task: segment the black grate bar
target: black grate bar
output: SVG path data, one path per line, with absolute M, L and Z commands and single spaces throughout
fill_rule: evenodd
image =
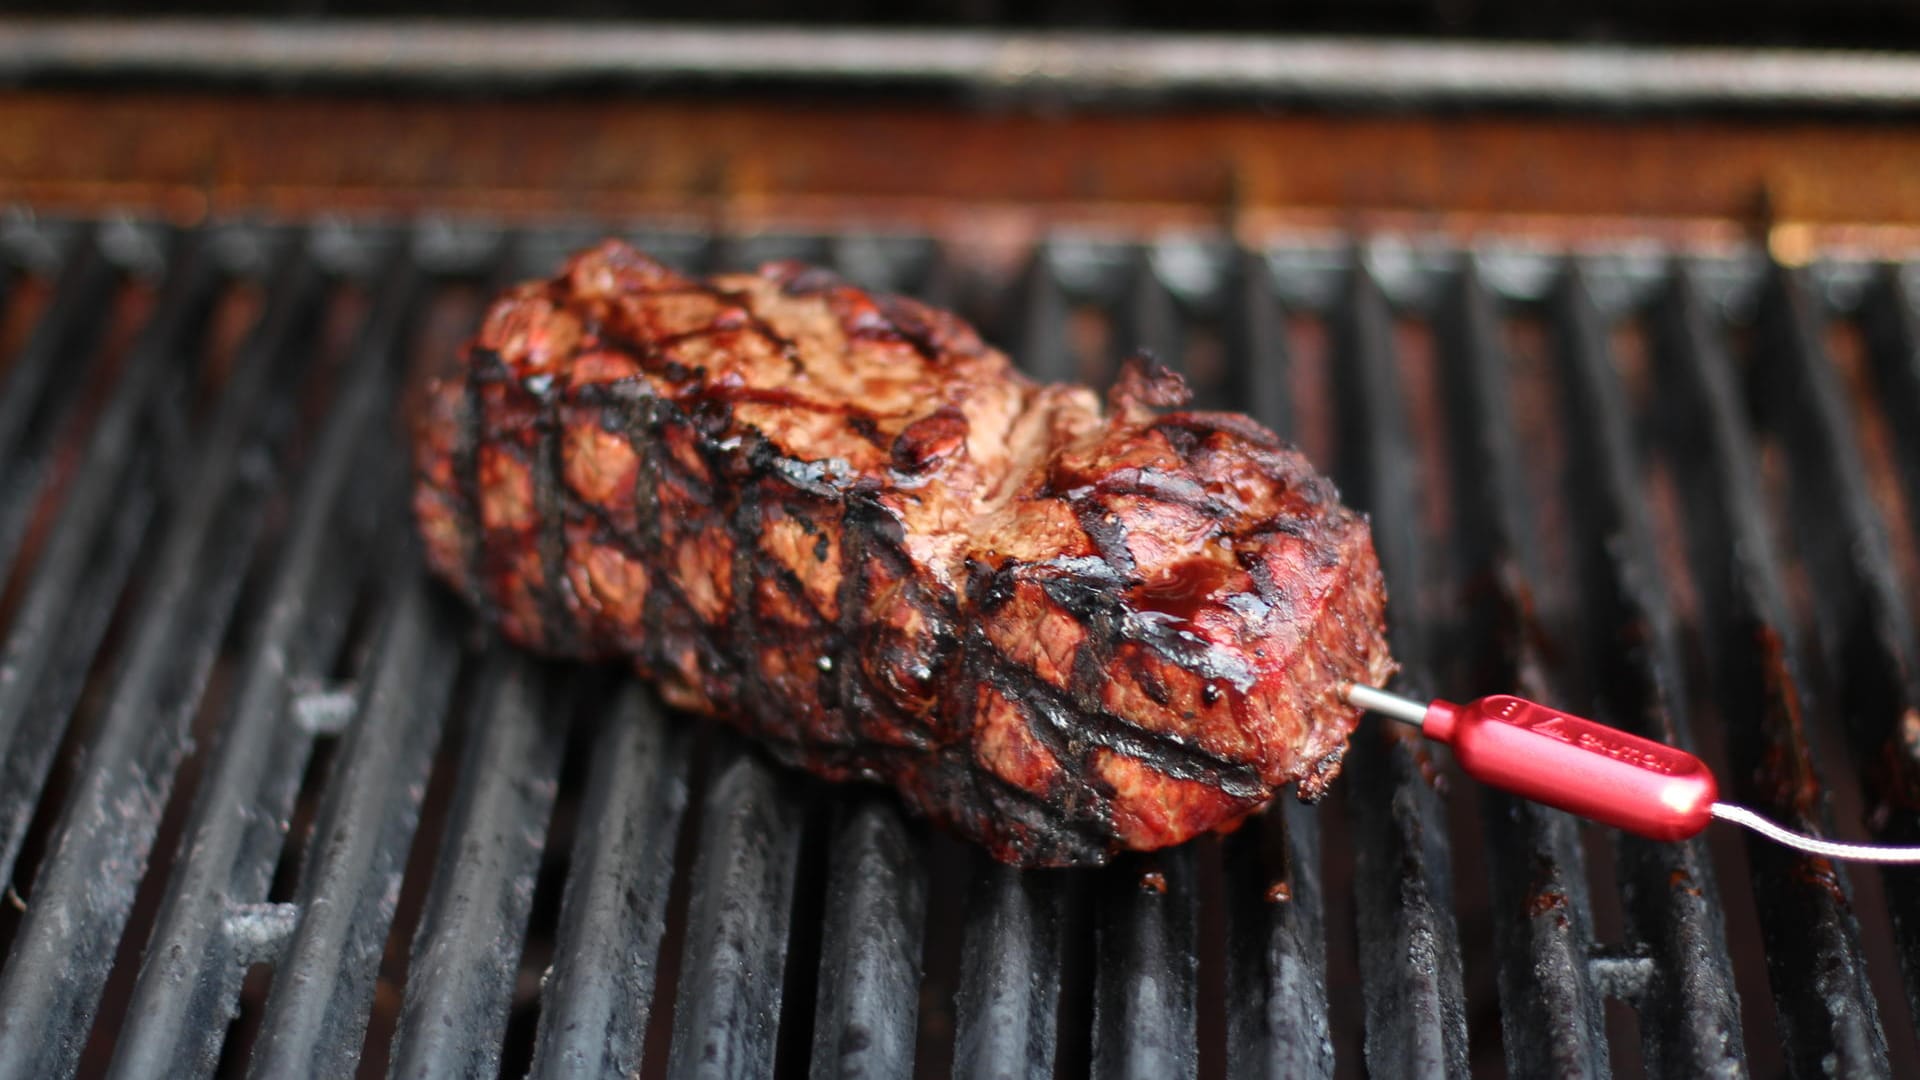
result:
M 1024 1074 L 1052 1075 L 1057 1057 L 1057 1014 L 1060 1006 L 1063 921 L 1067 905 L 1067 879 L 1061 875 L 1021 875 L 975 852 L 955 999 L 955 1075 L 981 1079 Z M 1078 377 L 1078 366 L 1065 337 L 1067 310 L 1064 295 L 1054 275 L 1048 246 L 1036 246 L 1010 302 L 1007 337 L 1013 342 L 1012 357 L 1033 377 L 1051 382 Z
M 450 622 L 439 616 L 433 585 L 415 575 L 403 586 L 387 616 L 356 714 L 324 793 L 297 898 L 298 923 L 278 965 L 252 1061 L 251 1076 L 287 1078 L 350 1074 L 359 1056 L 381 958 L 434 751 L 439 740 L 457 659 Z
M 1565 700 L 1542 655 L 1533 590 L 1540 576 L 1541 554 L 1532 528 L 1509 385 L 1511 362 L 1500 339 L 1493 303 L 1471 261 L 1457 276 L 1437 324 L 1451 437 L 1455 504 L 1465 556 L 1464 579 L 1473 590 L 1464 658 L 1478 685 L 1510 688 L 1537 701 Z M 1516 1075 L 1605 1076 L 1610 1072 L 1601 999 L 1590 982 L 1587 960 L 1592 948 L 1592 917 L 1577 822 L 1567 814 L 1489 790 L 1483 800 L 1505 1053 L 1509 1071 Z
M 63 247 L 58 275 L 49 300 L 26 343 L 6 371 L 4 394 L 0 394 L 0 447 L 9 458 L 18 452 L 18 445 L 61 366 L 60 360 L 86 354 L 93 339 L 108 321 L 101 317 L 116 275 L 92 226 L 83 224 Z
M 1909 492 L 1920 493 L 1920 311 L 1915 310 L 1916 297 L 1920 297 L 1920 280 L 1919 270 L 1912 266 L 1888 268 L 1872 288 L 1865 303 L 1863 328 L 1869 346 L 1868 355 L 1892 437 L 1894 455 L 1902 474 L 1903 487 Z M 1908 499 L 1908 512 L 1916 529 L 1920 529 L 1920 496 Z
M 1067 338 L 1069 312 L 1065 295 L 1054 273 L 1053 260 L 1049 247 L 1044 243 L 1036 247 L 1019 283 L 1015 303 L 1015 313 L 1009 335 L 1014 347 L 1011 358 L 1031 376 L 1045 382 L 1078 381 L 1081 376 L 1076 356 Z
M 502 649 L 482 662 L 489 673 L 476 697 L 454 799 L 427 902 L 414 939 L 390 1075 L 412 1078 L 478 1076 L 497 1073 L 539 867 L 556 792 L 569 710 L 554 706 L 547 672 L 524 655 Z
M 346 1070 L 358 1055 L 374 981 L 430 762 L 439 738 L 455 663 L 450 628 L 435 616 L 430 587 L 413 567 L 418 558 L 409 545 L 401 547 L 394 572 L 382 581 L 379 643 L 321 802 L 298 888 L 296 923 L 269 996 L 260 1041 L 254 1048 L 254 1074 L 297 1077 Z M 375 306 L 363 326 L 350 367 L 303 485 L 269 596 L 270 611 L 308 594 L 326 567 L 331 539 L 324 525 L 351 496 L 351 481 L 373 475 L 386 492 L 404 471 L 390 457 L 373 469 L 361 469 L 355 448 L 368 439 L 392 396 L 393 361 L 411 321 L 421 282 L 409 253 L 402 251 L 379 283 Z
M 1874 380 L 1891 429 L 1892 449 L 1908 493 L 1920 493 L 1920 321 L 1898 268 L 1888 268 L 1870 295 L 1864 322 Z M 1877 803 L 1868 819 L 1882 841 L 1903 844 L 1920 843 L 1920 783 L 1913 780 L 1915 756 L 1920 755 L 1920 733 L 1907 721 L 1889 731 L 1884 745 L 1874 751 L 1888 761 L 1888 772 L 1905 779 L 1905 784 L 1878 784 Z M 1910 1012 L 1913 1022 L 1920 1025 L 1920 874 L 1890 868 L 1883 875 L 1895 932 L 1901 942 Z M 1920 495 L 1910 495 L 1906 504 L 1912 525 L 1920 528 Z M 1910 659 L 1908 677 L 1916 672 Z M 1919 716 L 1920 711 L 1901 716 Z
M 1759 311 L 1754 390 L 1761 424 L 1787 447 L 1795 505 L 1788 518 L 1805 526 L 1795 534 L 1816 585 L 1816 620 L 1829 654 L 1837 658 L 1844 685 L 1904 694 L 1906 687 L 1885 683 L 1903 681 L 1916 653 L 1913 619 L 1899 588 L 1886 531 L 1867 485 L 1867 471 L 1835 367 L 1820 339 L 1811 300 L 1797 273 L 1775 266 Z M 1875 702 L 1850 701 L 1850 721 L 1874 726 L 1861 731 L 1867 748 L 1879 743 L 1885 718 L 1862 715 L 1860 709 Z
M 301 682 L 314 685 L 345 634 L 348 567 L 360 537 L 327 544 L 324 483 L 308 486 L 294 537 L 269 577 L 259 617 L 250 625 L 231 704 L 183 832 L 180 849 L 146 951 L 146 958 L 116 1047 L 114 1072 L 121 1076 L 186 1075 L 210 1072 L 217 1062 L 226 1025 L 191 1021 L 189 1017 L 231 1017 L 252 950 L 229 931 L 227 920 L 209 910 L 265 902 L 292 804 L 312 746 L 312 732 L 290 718 Z M 292 320 L 305 334 L 322 296 L 325 277 L 304 240 L 294 240 L 297 261 L 274 296 L 289 305 L 266 319 L 269 327 Z M 265 335 L 274 350 L 289 348 L 288 334 L 276 329 Z
M 157 479 L 146 455 L 137 455 L 143 414 L 153 407 L 157 387 L 183 360 L 187 338 L 198 325 L 217 285 L 218 270 L 201 236 L 187 240 L 190 250 L 178 254 L 159 309 L 143 330 L 75 472 L 0 654 L 0 740 L 10 779 L 20 781 L 0 790 L 0 876 L 10 876 L 50 762 L 91 658 L 56 652 L 61 639 L 60 622 L 77 597 L 117 582 L 87 580 L 95 569 L 90 558 L 103 529 L 117 534 L 115 519 L 128 508 L 120 501 L 136 473 L 147 487 Z M 0 1017 L 0 1044 L 8 1019 Z M 42 683 L 53 693 L 40 698 Z
M 1192 846 L 1122 859 L 1098 878 L 1092 1061 L 1094 1075 L 1145 1078 L 1195 1076 L 1198 1068 L 1195 1002 L 1197 970 L 1196 908 L 1199 885 Z
M 1886 527 L 1868 484 L 1869 474 L 1839 375 L 1822 342 L 1814 305 L 1798 273 L 1777 267 L 1760 322 L 1761 350 L 1756 362 L 1762 422 L 1785 443 L 1791 475 L 1791 520 L 1799 524 L 1800 553 L 1810 569 L 1818 619 L 1852 743 L 1869 805 L 1887 808 L 1868 826 L 1885 842 L 1907 843 L 1920 831 L 1920 814 L 1893 812 L 1903 793 L 1920 792 L 1920 745 L 1912 718 L 1920 715 L 1920 649 L 1909 599 L 1900 581 Z M 1920 928 L 1907 919 L 1896 937 L 1911 996 L 1920 992 Z M 1895 911 L 1920 911 L 1920 875 L 1897 870 L 1884 874 Z
M 312 306 L 298 291 L 286 290 L 240 358 L 191 473 L 183 504 L 172 513 L 127 635 L 128 641 L 73 792 L 63 809 L 0 983 L 6 1018 L 0 1025 L 0 1075 L 64 1076 L 74 1069 L 138 888 L 179 761 L 187 752 L 188 730 L 245 577 L 233 569 L 247 565 L 272 477 L 270 468 L 240 469 L 242 459 L 260 459 L 273 440 L 272 410 L 261 405 L 272 381 L 286 376 L 283 355 Z
M 654 1004 L 676 843 L 689 796 L 690 736 L 686 723 L 663 716 L 649 691 L 631 683 L 621 689 L 593 744 L 593 766 L 581 812 L 558 924 L 552 970 L 543 993 L 532 1074 L 537 1077 L 639 1075 L 645 1053 L 644 1040 Z
M 1227 1069 L 1233 1076 L 1332 1077 L 1336 1062 L 1328 1016 L 1320 835 L 1315 810 L 1283 792 L 1262 818 L 1247 824 L 1225 841 L 1227 944 Z
M 1681 265 L 1665 300 L 1655 354 L 1662 404 L 1670 411 L 1662 423 L 1689 513 L 1688 532 L 1703 602 L 1703 622 L 1720 685 L 1717 697 L 1728 735 L 1730 796 L 1795 830 L 1824 833 L 1823 796 L 1804 731 L 1803 664 L 1766 515 L 1757 454 L 1726 355 L 1697 293 L 1691 265 Z M 1782 1039 L 1791 1067 L 1803 1076 L 1827 1071 L 1852 1076 L 1886 1076 L 1891 1067 L 1850 909 L 1844 872 L 1827 860 L 1800 855 L 1750 836 L 1747 845 Z
M 13 1001 L 0 1034 L 0 1056 L 38 1076 L 64 1074 L 73 1068 L 132 906 L 180 761 L 188 749 L 188 733 L 246 576 L 235 571 L 248 565 L 276 473 L 273 452 L 281 410 L 264 399 L 289 397 L 299 366 L 284 359 L 313 315 L 313 290 L 278 288 L 275 301 L 237 362 L 176 506 L 150 565 L 150 581 L 131 618 L 125 651 L 90 742 L 73 796 L 68 798 L 35 881 L 35 901 L 21 924 L 0 989 L 0 1001 Z
M 44 619 L 29 623 L 30 632 L 53 635 L 53 647 L 35 685 L 22 689 L 27 703 L 14 724 L 14 742 L 20 747 L 0 758 L 0 873 L 11 876 L 31 822 L 31 815 L 67 723 L 81 694 L 144 542 L 158 505 L 152 468 L 136 463 L 121 480 L 109 517 L 85 554 L 87 572 L 60 606 L 58 626 L 48 626 Z M 40 600 L 39 589 L 28 593 L 28 601 Z
M 975 853 L 975 877 L 968 891 L 958 985 L 955 995 L 954 1075 L 979 1080 L 1026 1075 L 1053 1076 L 1057 1051 L 1057 1015 L 1061 993 L 1061 937 L 1067 900 L 1066 883 L 1060 875 L 1024 873 L 996 863 L 984 853 Z
M 111 309 L 115 275 L 91 229 L 82 229 L 67 249 L 51 300 L 0 387 L 0 584 L 4 582 L 16 558 L 45 483 L 55 441 L 81 403 L 84 377 L 58 388 L 48 386 L 63 361 L 71 368 L 85 369 L 102 332 L 111 320 L 103 315 Z
M 1428 777 L 1437 774 L 1419 735 L 1397 725 L 1365 723 L 1353 735 L 1347 767 L 1354 820 L 1355 895 L 1365 1016 L 1367 1067 L 1376 1075 L 1405 1077 L 1467 1074 L 1467 1036 L 1459 937 L 1451 912 L 1452 876 L 1444 804 Z M 1337 463 L 1345 491 L 1356 505 L 1372 512 L 1375 542 L 1396 608 L 1389 635 L 1403 672 L 1395 684 L 1414 697 L 1432 688 L 1428 633 L 1417 599 L 1422 572 L 1417 463 L 1393 350 L 1389 310 L 1373 276 L 1362 264 L 1354 270 L 1340 320 L 1334 379 L 1343 436 Z
M 1096 895 L 1095 982 L 1092 1055 L 1094 1072 L 1105 1076 L 1167 1077 L 1194 1076 L 1198 1068 L 1196 920 L 1199 888 L 1192 845 L 1121 861 L 1099 876 Z M 1139 352 L 1184 375 L 1182 328 L 1172 298 L 1158 280 L 1149 254 L 1141 249 L 1133 261 L 1118 310 L 1114 312 L 1116 362 Z
M 1601 316 L 1575 263 L 1552 299 L 1564 417 L 1569 435 L 1568 479 L 1592 666 L 1599 672 L 1600 717 L 1650 738 L 1692 748 L 1680 634 L 1662 577 L 1628 399 L 1613 362 Z M 1622 834 L 1618 840 L 1619 873 L 1624 882 L 1629 940 L 1651 958 L 1656 973 L 1636 1003 L 1639 1009 L 1648 1071 L 1655 1077 L 1738 1077 L 1747 1073 L 1739 1011 L 1712 865 L 1701 838 L 1678 844 L 1652 842 Z
M 1296 435 L 1296 404 L 1291 383 L 1293 358 L 1287 332 L 1286 313 L 1278 296 L 1272 269 L 1258 253 L 1239 248 L 1229 269 L 1226 336 L 1228 366 L 1237 378 L 1229 387 L 1239 398 L 1238 404 L 1290 442 Z
M 813 1077 L 906 1076 L 913 1070 L 927 889 L 923 844 L 909 831 L 892 799 L 869 795 L 843 805 L 831 840 L 812 1055 Z
M 776 1049 L 803 815 L 793 781 L 728 734 L 718 744 L 713 779 L 703 800 L 667 1074 L 675 1078 L 771 1074 Z
M 1173 298 L 1156 273 L 1151 249 L 1144 248 L 1136 251 L 1129 268 L 1124 293 L 1119 297 L 1113 314 L 1116 332 L 1112 340 L 1116 351 L 1114 369 L 1129 356 L 1144 353 L 1164 366 L 1191 378 L 1183 348 L 1185 343 L 1181 315 Z M 1214 404 L 1203 400 L 1208 392 L 1207 387 L 1195 387 L 1196 401 L 1203 405 Z
M 1331 1077 L 1336 1065 L 1328 1015 L 1318 812 L 1282 791 L 1272 808 L 1225 839 L 1227 1066 L 1230 1075 L 1293 1078 Z M 1291 356 L 1270 270 L 1259 256 L 1243 251 L 1236 254 L 1229 301 L 1230 360 L 1253 416 L 1286 438 L 1293 436 L 1293 404 L 1289 376 Z

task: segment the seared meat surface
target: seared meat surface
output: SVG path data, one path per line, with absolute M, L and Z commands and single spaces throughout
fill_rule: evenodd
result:
M 1382 635 L 1384 589 L 1366 525 L 1297 452 L 1245 416 L 1186 410 L 1183 382 L 1148 362 L 1130 362 L 1104 404 L 1084 387 L 1035 384 L 954 316 L 899 297 L 869 294 L 822 271 L 785 263 L 704 280 L 684 276 L 617 242 L 578 254 L 555 280 L 516 287 L 495 303 L 455 374 L 432 382 L 416 423 L 416 510 L 431 565 L 519 645 L 582 659 L 628 658 L 676 707 L 719 717 L 763 740 L 779 758 L 829 778 L 885 781 L 919 811 L 1021 866 L 1097 864 L 1121 849 L 1154 849 L 1239 822 L 1290 781 L 1310 799 L 1334 776 L 1357 714 L 1335 698 L 1341 680 L 1382 681 L 1393 669 Z

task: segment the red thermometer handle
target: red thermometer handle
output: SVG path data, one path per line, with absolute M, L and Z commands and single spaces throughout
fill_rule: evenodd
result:
M 1363 685 L 1350 684 L 1343 693 L 1351 704 L 1421 726 L 1425 736 L 1450 745 L 1460 767 L 1470 776 L 1495 788 L 1663 842 L 1684 839 L 1701 832 L 1711 821 L 1719 791 L 1706 763 L 1684 751 L 1511 695 L 1492 695 L 1461 705 L 1439 699 L 1426 704 Z
M 1826 858 L 1892 864 L 1920 864 L 1920 847 L 1841 842 L 1792 831 L 1747 808 L 1718 801 L 1717 783 L 1705 763 L 1687 752 L 1512 695 L 1493 695 L 1462 705 L 1440 700 L 1421 702 L 1361 684 L 1345 684 L 1340 692 L 1348 704 L 1420 726 L 1427 737 L 1450 745 L 1461 768 L 1477 780 L 1519 796 L 1655 840 L 1678 841 L 1697 835 L 1716 818 L 1745 827 L 1779 844 Z
M 1492 695 L 1461 705 L 1437 699 L 1428 705 L 1421 726 L 1426 736 L 1450 745 L 1462 769 L 1480 781 L 1522 797 L 1652 839 L 1670 841 L 1691 837 L 1710 825 L 1719 789 L 1705 762 L 1684 751 L 1511 695 Z

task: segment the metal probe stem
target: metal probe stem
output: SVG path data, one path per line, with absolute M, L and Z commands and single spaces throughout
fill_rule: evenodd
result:
M 1373 687 L 1355 683 L 1345 683 L 1340 685 L 1339 694 L 1350 705 L 1420 727 L 1429 709 L 1426 704 Z

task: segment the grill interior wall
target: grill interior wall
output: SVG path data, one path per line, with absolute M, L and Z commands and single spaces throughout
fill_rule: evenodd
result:
M 18 903 L 0 904 L 0 1074 L 557 1073 L 580 1068 L 681 1076 L 747 1071 L 1120 1072 L 1134 1075 L 1536 1073 L 1688 1075 L 1730 1067 L 1914 1074 L 1920 892 L 1913 871 L 1849 871 L 1715 833 L 1706 844 L 1627 840 L 1479 791 L 1407 734 L 1370 722 L 1355 738 L 1344 782 L 1321 808 L 1281 805 L 1239 832 L 1087 874 L 1018 874 L 902 818 L 884 794 L 830 788 L 771 768 L 744 742 L 666 716 L 624 679 L 555 669 L 485 643 L 420 573 L 408 530 L 396 403 L 410 371 L 455 347 L 494 285 L 544 271 L 594 232 L 469 226 L 171 229 L 16 218 L 0 234 L 8 271 L 0 336 L 0 851 Z M 1203 406 L 1245 408 L 1298 441 L 1375 520 L 1406 689 L 1461 694 L 1512 687 L 1705 752 L 1733 795 L 1791 823 L 1910 842 L 1920 830 L 1920 715 L 1911 538 L 1920 520 L 1920 317 L 1911 271 L 1839 261 L 1793 271 L 1756 259 L 1458 250 L 1383 237 L 1352 248 L 1283 245 L 1252 254 L 1201 235 L 1134 244 L 1056 233 L 1011 277 L 966 263 L 923 236 L 700 236 L 641 229 L 643 245 L 695 269 L 791 256 L 829 262 L 854 279 L 954 304 L 1039 376 L 1101 380 L 1136 346 L 1189 373 Z

